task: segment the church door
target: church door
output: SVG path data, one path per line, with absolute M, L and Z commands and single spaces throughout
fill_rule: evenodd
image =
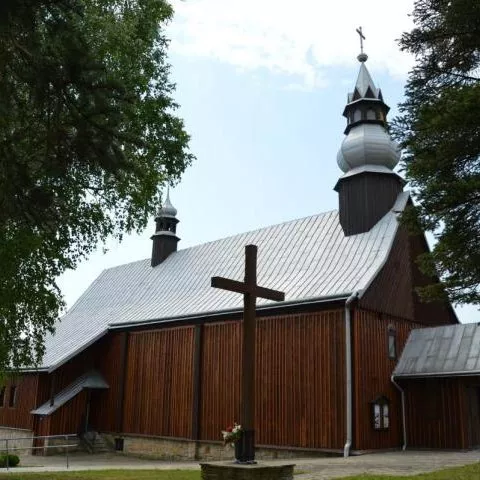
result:
M 469 437 L 470 443 L 469 447 L 480 447 L 480 386 L 475 386 L 467 389 L 468 394 L 469 406 L 469 427 L 470 433 Z

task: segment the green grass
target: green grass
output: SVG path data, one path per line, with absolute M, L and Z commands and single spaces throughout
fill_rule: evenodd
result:
M 128 470 L 93 470 L 89 471 L 65 472 L 21 473 L 16 473 L 0 474 L 0 479 L 19 480 L 121 480 L 127 479 L 144 480 L 200 480 L 200 471 L 196 470 Z M 411 476 L 364 475 L 345 477 L 337 480 L 406 480 L 410 479 L 419 480 L 480 480 L 480 463 L 462 467 L 452 468 L 430 473 Z M 296 474 L 306 473 L 303 471 L 295 471 Z
M 100 480 L 121 480 L 125 479 L 146 480 L 200 480 L 200 471 L 196 470 L 92 470 L 88 471 L 64 472 L 20 473 L 0 474 L 0 479 L 19 480 Z
M 408 476 L 373 475 L 368 475 L 350 476 L 335 480 L 404 480 L 408 479 L 423 480 L 480 480 L 480 462 L 478 463 L 460 467 L 450 468 L 434 472 Z

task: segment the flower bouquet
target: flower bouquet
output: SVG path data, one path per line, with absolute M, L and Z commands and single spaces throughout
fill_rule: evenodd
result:
M 233 447 L 234 447 L 236 442 L 241 439 L 242 432 L 242 428 L 240 424 L 234 423 L 232 427 L 231 425 L 221 432 L 222 434 L 223 440 L 225 445 L 229 445 Z

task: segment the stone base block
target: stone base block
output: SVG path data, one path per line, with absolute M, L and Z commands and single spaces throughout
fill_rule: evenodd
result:
M 287 480 L 293 480 L 293 474 L 294 464 L 282 465 L 267 465 L 260 463 L 253 465 L 247 465 L 235 464 L 231 462 L 220 462 L 218 463 L 201 463 L 201 476 L 202 480 Z
M 0 453 L 6 450 L 7 443 L 6 440 L 8 440 L 8 447 L 11 453 L 18 455 L 28 453 L 31 451 L 32 443 L 33 431 L 24 429 L 19 429 L 0 426 Z

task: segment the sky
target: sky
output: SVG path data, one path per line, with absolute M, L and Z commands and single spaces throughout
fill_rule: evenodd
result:
M 176 84 L 175 99 L 180 106 L 178 110 L 191 137 L 190 148 L 196 159 L 169 195 L 178 212 L 180 249 L 266 226 L 339 208 L 338 199 L 333 187 L 341 174 L 336 162 L 336 155 L 344 136 L 345 120 L 342 115 L 348 92 L 353 90 L 359 67 L 356 57 L 361 50 L 356 30 L 361 24 L 365 36 L 364 49 L 369 57 L 366 65 L 391 109 L 389 117 L 393 118 L 402 99 L 405 81 L 414 59 L 398 49 L 396 41 L 403 31 L 411 29 L 413 0 L 338 0 L 334 2 L 309 0 L 172 0 L 175 11 L 174 20 L 165 28 L 170 39 L 169 59 L 172 79 Z M 108 242 L 106 254 L 102 245 L 74 271 L 68 271 L 58 279 L 69 308 L 104 269 L 121 264 L 150 257 L 154 224 L 153 219 L 143 233 L 125 237 L 122 243 Z M 474 307 L 456 309 L 461 321 L 479 321 L 480 315 Z

